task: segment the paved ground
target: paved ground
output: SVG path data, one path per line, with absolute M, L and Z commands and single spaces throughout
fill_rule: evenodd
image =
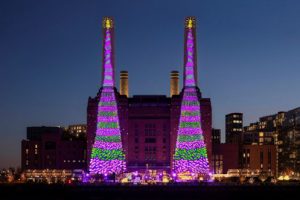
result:
M 114 199 L 119 200 L 124 199 L 137 200 L 145 199 L 150 200 L 165 199 L 175 199 L 186 200 L 193 199 L 202 200 L 206 199 L 211 200 L 223 200 L 227 199 L 230 200 L 237 199 L 241 200 L 246 199 L 251 199 L 255 200 L 262 199 L 270 200 L 277 199 L 285 200 L 292 199 L 296 200 L 300 198 L 300 184 L 288 185 L 274 185 L 270 186 L 266 185 L 261 186 L 243 185 L 196 185 L 192 186 L 182 185 L 154 186 L 107 186 L 95 185 L 91 186 L 83 185 L 85 186 L 67 185 L 51 185 L 17 184 L 15 185 L 0 185 L 0 200 L 16 200 L 21 199 L 23 200 L 28 199 L 33 200 L 37 199 L 41 200 L 48 199 L 54 200 L 71 199 L 89 200 L 100 199 Z

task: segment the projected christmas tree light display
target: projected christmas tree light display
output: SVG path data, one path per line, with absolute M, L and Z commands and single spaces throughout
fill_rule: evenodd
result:
M 126 169 L 125 156 L 123 152 L 121 136 L 119 123 L 119 119 L 115 94 L 114 87 L 114 78 L 113 47 L 112 43 L 113 37 L 112 38 L 113 30 L 113 20 L 109 18 L 105 18 L 103 22 L 104 31 L 103 70 L 103 76 L 102 89 L 100 94 L 100 98 L 98 106 L 97 125 L 96 135 L 94 143 L 92 150 L 90 163 L 89 170 L 91 174 L 103 174 L 120 173 Z
M 204 141 L 203 132 L 201 126 L 200 104 L 197 91 L 196 68 L 196 56 L 195 25 L 195 18 L 187 18 L 185 32 L 186 30 L 185 39 L 185 58 L 184 81 L 183 95 L 181 105 L 181 111 L 175 152 L 174 159 L 174 164 L 173 169 L 175 173 L 194 173 L 209 174 L 209 166 L 208 162 L 206 146 Z

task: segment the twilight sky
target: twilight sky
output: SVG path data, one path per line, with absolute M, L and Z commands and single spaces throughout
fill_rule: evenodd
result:
M 95 96 L 100 85 L 102 40 L 101 18 L 108 15 L 115 18 L 116 78 L 121 70 L 129 70 L 130 94 L 162 94 L 169 95 L 169 71 L 178 69 L 182 74 L 183 64 L 183 36 L 184 18 L 191 15 L 197 17 L 198 67 L 199 83 L 203 96 L 211 98 L 213 111 L 213 126 L 221 129 L 224 136 L 224 115 L 231 112 L 244 112 L 245 125 L 256 120 L 261 116 L 275 113 L 282 110 L 287 110 L 300 106 L 300 77 L 300 0 L 254 0 L 248 1 L 218 0 L 182 0 L 105 0 L 77 0 L 63 1 L 59 0 L 39 1 L 5 0 L 0 2 L 0 146 L 0 168 L 20 165 L 20 153 L 21 139 L 26 138 L 26 126 L 65 126 L 76 123 L 85 123 L 87 100 L 89 96 Z

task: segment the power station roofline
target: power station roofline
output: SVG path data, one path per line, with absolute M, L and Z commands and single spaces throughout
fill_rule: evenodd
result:
M 235 114 L 238 115 L 243 115 L 243 113 L 237 112 L 232 112 L 234 113 L 229 113 L 225 115 L 227 116 Z
M 131 96 L 134 98 L 141 97 L 168 97 L 165 95 L 161 95 L 157 94 L 159 95 L 151 94 L 142 94 L 140 95 L 135 95 Z

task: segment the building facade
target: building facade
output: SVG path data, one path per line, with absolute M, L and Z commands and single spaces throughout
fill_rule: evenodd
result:
M 242 168 L 245 169 L 257 170 L 261 173 L 265 173 L 271 176 L 276 176 L 276 164 L 277 160 L 276 153 L 276 149 L 275 145 L 243 145 L 242 154 Z
M 68 128 L 68 133 L 77 138 L 81 138 L 85 139 L 86 137 L 86 126 L 87 128 L 86 124 L 72 124 L 74 125 L 69 125 Z
M 280 174 L 292 173 L 290 172 L 298 173 L 300 168 L 300 108 L 296 108 L 285 112 L 279 112 L 276 114 L 265 116 L 260 118 L 258 122 L 252 123 L 248 126 L 244 127 L 243 142 L 248 145 L 254 144 L 261 145 L 274 145 L 276 150 L 276 173 L 279 177 Z
M 238 144 L 228 143 L 213 143 L 213 152 L 211 164 L 212 165 L 213 173 L 218 174 L 225 174 L 227 173 L 229 169 L 239 169 L 239 146 Z
M 276 128 L 275 137 L 277 137 L 278 154 L 279 172 L 284 173 L 291 173 L 289 172 L 300 173 L 300 109 L 299 107 L 286 112 L 278 113 L 276 119 L 276 124 L 277 124 Z
M 173 95 L 171 98 L 164 95 L 134 95 L 128 98 L 124 95 L 117 95 L 120 126 L 123 146 L 127 162 L 127 167 L 128 171 L 151 169 L 165 170 L 170 171 L 173 160 L 173 156 L 175 152 L 176 142 L 179 122 L 181 95 Z M 96 126 L 96 122 L 97 108 L 99 96 L 88 99 L 87 116 L 87 156 L 90 155 L 92 145 L 94 141 Z M 211 126 L 212 122 L 211 105 L 209 98 L 200 98 L 201 108 L 201 116 L 202 127 L 207 143 L 207 151 L 209 155 L 209 159 L 211 159 L 212 146 L 211 143 Z
M 211 162 L 212 168 L 212 172 L 216 174 L 225 174 L 231 169 L 239 169 L 239 156 L 240 146 L 239 144 L 229 143 L 221 143 L 221 130 L 219 129 L 212 129 L 212 158 Z
M 243 130 L 243 114 L 241 113 L 230 113 L 225 116 L 225 120 L 226 136 L 226 143 L 229 143 L 240 144 Z
M 138 95 L 128 99 L 128 118 L 127 122 L 128 126 L 127 149 L 127 160 L 128 170 L 132 171 L 150 168 L 153 169 L 169 169 L 170 165 L 170 98 L 162 95 Z
M 21 141 L 21 164 L 22 170 L 31 169 L 86 169 L 86 141 L 87 140 L 72 136 L 64 128 L 58 127 L 27 127 L 27 139 Z
M 216 144 L 220 144 L 221 142 L 221 130 L 219 129 L 214 129 L 213 127 L 212 132 L 212 137 L 211 135 L 212 141 L 212 145 Z

